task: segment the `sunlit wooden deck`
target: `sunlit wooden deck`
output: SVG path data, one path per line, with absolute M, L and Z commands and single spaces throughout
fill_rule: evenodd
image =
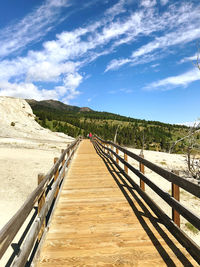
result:
M 96 152 L 89 140 L 83 140 L 80 145 L 76 153 L 64 183 L 62 191 L 50 225 L 49 231 L 43 244 L 37 266 L 130 266 L 197 266 L 185 249 L 180 245 L 144 203 L 134 190 L 132 196 L 119 178 L 114 169 L 109 170 L 104 161 Z

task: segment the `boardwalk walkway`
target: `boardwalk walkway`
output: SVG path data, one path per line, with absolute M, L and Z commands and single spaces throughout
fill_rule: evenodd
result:
M 59 201 L 53 216 L 49 231 L 44 242 L 38 262 L 37 266 L 57 267 L 62 266 L 147 266 L 197 266 L 182 246 L 178 244 L 172 236 L 147 207 L 144 203 L 132 189 L 132 195 L 128 187 L 109 163 L 98 155 L 89 140 L 83 140 L 76 153 L 65 181 Z

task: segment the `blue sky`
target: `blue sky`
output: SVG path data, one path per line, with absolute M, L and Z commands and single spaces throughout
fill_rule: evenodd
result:
M 37 100 L 50 99 L 56 99 L 68 104 L 82 106 L 88 106 L 94 110 L 111 112 L 136 118 L 173 123 L 182 123 L 196 120 L 200 115 L 199 109 L 200 95 L 200 72 L 191 62 L 196 62 L 198 46 L 200 39 L 200 0 L 183 1 L 163 0 L 110 0 L 49 0 L 45 1 L 33 0 L 8 0 L 1 3 L 0 16 L 0 95 L 4 95 L 25 98 L 32 98 Z

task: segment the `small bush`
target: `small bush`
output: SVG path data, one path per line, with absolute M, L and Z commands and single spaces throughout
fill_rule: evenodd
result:
M 11 126 L 15 126 L 15 122 L 11 122 Z
M 185 226 L 192 232 L 194 233 L 192 234 L 198 234 L 199 230 L 190 223 L 188 222 L 184 224 L 186 225 Z

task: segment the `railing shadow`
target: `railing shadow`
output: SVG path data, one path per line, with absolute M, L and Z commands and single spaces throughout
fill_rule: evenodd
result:
M 149 237 L 154 246 L 168 267 L 169 266 L 177 266 L 173 260 L 162 244 L 159 241 L 153 232 L 150 227 L 145 221 L 143 217 L 148 217 L 149 221 L 153 227 L 162 238 L 165 242 L 165 243 L 171 250 L 176 256 L 183 265 L 184 266 L 193 266 L 189 260 L 185 256 L 170 237 L 164 231 L 159 224 L 163 223 L 157 218 L 153 216 L 141 199 L 136 193 L 136 191 L 133 186 L 131 186 L 127 183 L 126 178 L 124 178 L 122 173 L 120 173 L 116 168 L 115 170 L 114 165 L 110 159 L 103 154 L 97 145 L 93 144 L 97 154 L 101 157 L 110 173 L 121 191 L 125 197 L 133 211 L 138 220 Z M 135 201 L 138 203 L 143 212 L 139 211 L 134 202 Z M 130 194 L 129 196 L 128 191 Z
M 17 256 L 20 250 L 20 248 L 30 229 L 37 215 L 37 207 L 34 207 L 35 210 L 33 214 L 30 219 L 30 220 L 27 225 L 18 242 L 19 243 L 12 243 L 11 246 L 13 250 L 13 252 L 9 259 L 8 260 L 5 266 L 6 267 L 12 266 L 11 265 L 15 257 L 16 256 Z

